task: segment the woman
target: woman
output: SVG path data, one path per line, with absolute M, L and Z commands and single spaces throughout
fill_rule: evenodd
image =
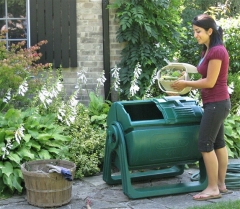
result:
M 228 92 L 227 81 L 229 62 L 229 58 L 228 53 L 222 42 L 222 30 L 220 26 L 219 28 L 213 18 L 205 14 L 201 14 L 193 19 L 192 24 L 195 38 L 197 39 L 198 44 L 204 45 L 201 59 L 197 67 L 198 71 L 202 76 L 201 80 L 191 81 L 178 80 L 172 84 L 173 88 L 179 91 L 186 87 L 191 87 L 201 89 L 201 95 L 203 103 L 204 113 L 201 121 L 199 133 L 198 149 L 202 154 L 206 169 L 208 178 L 208 184 L 207 188 L 198 194 L 193 196 L 193 200 L 205 200 L 219 198 L 221 197 L 221 193 L 228 193 L 225 183 L 226 174 L 228 162 L 228 155 L 224 139 L 224 120 L 230 112 L 231 105 Z

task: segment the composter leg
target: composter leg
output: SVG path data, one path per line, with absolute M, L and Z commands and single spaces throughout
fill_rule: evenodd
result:
M 118 146 L 118 133 L 116 126 L 112 125 L 108 130 L 107 135 L 105 147 L 105 152 L 103 170 L 103 180 L 108 184 L 112 185 L 116 184 L 120 184 L 122 182 L 121 177 L 120 175 L 116 176 L 112 176 L 112 172 L 113 154 L 117 148 Z

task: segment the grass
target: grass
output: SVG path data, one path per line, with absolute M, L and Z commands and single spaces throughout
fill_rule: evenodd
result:
M 235 200 L 237 201 L 231 201 L 221 202 L 214 204 L 207 205 L 203 206 L 195 206 L 187 208 L 189 209 L 240 209 L 240 200 Z

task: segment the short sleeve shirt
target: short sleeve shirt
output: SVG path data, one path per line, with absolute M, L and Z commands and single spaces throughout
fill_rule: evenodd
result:
M 208 65 L 209 61 L 214 59 L 221 60 L 222 62 L 218 78 L 217 79 L 216 83 L 213 88 L 205 88 L 201 89 L 201 93 L 203 104 L 205 104 L 211 102 L 215 102 L 224 100 L 229 98 L 228 88 L 227 83 L 228 72 L 229 64 L 229 57 L 228 53 L 226 49 L 223 45 L 218 45 L 211 48 L 210 48 L 208 53 L 202 62 L 198 65 L 197 69 L 198 71 L 202 76 L 202 78 L 206 78 L 207 76 Z

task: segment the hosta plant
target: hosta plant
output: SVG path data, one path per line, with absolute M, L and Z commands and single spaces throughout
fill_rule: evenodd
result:
M 0 144 L 1 148 L 0 153 L 1 160 L 0 165 L 0 194 L 13 194 L 15 191 L 22 192 L 23 186 L 23 177 L 19 166 L 24 162 L 39 159 L 56 159 L 62 157 L 67 153 L 67 148 L 63 145 L 67 142 L 71 140 L 71 138 L 64 135 L 64 126 L 57 125 L 56 114 L 50 114 L 43 116 L 38 113 L 35 109 L 29 109 L 25 111 L 14 109 L 10 109 L 5 113 L 0 113 Z
M 228 153 L 229 157 L 234 158 L 239 158 L 240 156 L 240 116 L 238 115 L 229 115 L 227 119 L 225 121 L 225 130 L 224 128 L 225 134 L 225 138 L 228 150 Z

